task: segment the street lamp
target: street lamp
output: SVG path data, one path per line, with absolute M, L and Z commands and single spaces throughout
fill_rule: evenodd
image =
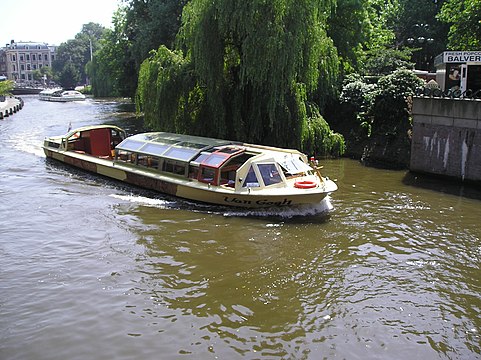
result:
M 417 54 L 415 62 L 417 66 L 425 67 L 429 70 L 430 59 L 427 53 L 427 47 L 434 43 L 434 39 L 428 36 L 429 32 L 429 24 L 419 23 L 421 24 L 413 24 L 413 36 L 408 37 L 406 40 L 407 44 L 411 46 L 415 46 L 417 45 L 421 47 L 421 51 Z

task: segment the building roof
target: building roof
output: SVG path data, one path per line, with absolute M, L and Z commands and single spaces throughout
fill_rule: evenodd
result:
M 46 43 L 38 42 L 14 42 L 6 45 L 6 50 L 12 49 L 21 50 L 31 50 L 35 49 L 42 50 L 48 50 L 50 46 Z

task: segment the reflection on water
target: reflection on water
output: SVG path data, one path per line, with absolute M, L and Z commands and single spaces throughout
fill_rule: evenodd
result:
M 161 358 L 226 359 L 472 359 L 481 358 L 480 321 L 481 258 L 480 201 L 474 196 L 461 196 L 465 191 L 446 191 L 446 182 L 434 181 L 428 190 L 422 178 L 410 183 L 405 172 L 370 169 L 348 159 L 325 161 L 323 172 L 338 182 L 339 190 L 316 209 L 289 210 L 282 213 L 243 211 L 194 203 L 135 188 L 45 160 L 40 148 L 43 137 L 64 132 L 70 120 L 74 126 L 105 122 L 120 124 L 133 133 L 142 127 L 124 103 L 88 100 L 83 104 L 41 103 L 34 97 L 26 98 L 24 110 L 0 124 L 0 229 L 0 253 L 2 257 L 0 291 L 0 359 L 156 359 Z

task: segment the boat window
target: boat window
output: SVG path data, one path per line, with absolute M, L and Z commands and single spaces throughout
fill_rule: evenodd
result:
M 119 148 L 125 150 L 136 151 L 145 144 L 142 142 L 136 141 L 129 139 L 125 139 L 122 143 L 118 145 Z
M 197 166 L 189 166 L 189 172 L 188 177 L 193 179 L 197 179 L 198 177 L 199 167 Z
M 169 146 L 170 145 L 161 144 L 155 143 L 157 144 L 152 143 L 148 143 L 143 146 L 141 151 L 145 153 L 148 153 L 154 155 L 162 155 Z
M 207 147 L 207 144 L 203 143 L 185 142 L 181 142 L 176 145 L 187 148 L 199 149 L 203 149 L 203 148 Z
M 138 165 L 139 165 L 151 168 L 158 169 L 159 165 L 159 158 L 153 156 L 141 154 L 139 152 L 138 157 Z
M 273 162 L 269 164 L 259 164 L 257 165 L 262 177 L 265 186 L 270 186 L 268 185 L 276 184 L 282 182 L 282 179 L 276 166 Z
M 211 154 L 205 161 L 204 159 L 204 164 L 215 167 L 218 167 L 225 161 L 226 157 L 225 155 L 215 154 Z
M 251 165 L 249 169 L 248 173 L 244 181 L 243 186 L 244 187 L 260 187 L 259 182 L 255 173 L 253 166 Z
M 185 164 L 170 160 L 166 159 L 167 160 L 164 160 L 162 171 L 169 172 L 174 174 L 186 176 L 186 166 Z
M 226 185 L 230 187 L 234 187 L 235 185 L 236 171 L 233 169 L 228 169 L 230 168 L 223 170 L 221 171 L 220 182 L 221 185 Z
M 209 153 L 201 153 L 198 157 L 192 160 L 192 162 L 195 162 L 200 164 L 201 163 L 211 154 Z
M 221 153 L 232 154 L 236 153 L 240 151 L 241 151 L 241 149 L 236 147 L 224 147 L 217 150 L 217 151 Z
M 180 160 L 189 161 L 193 156 L 197 154 L 197 150 L 188 148 L 184 148 L 172 147 L 168 150 L 167 150 L 164 156 Z
M 286 158 L 279 160 L 278 161 L 282 168 L 286 170 L 286 172 L 293 175 L 312 170 L 312 168 L 308 165 L 298 158 L 294 157 L 288 157 L 290 158 Z
M 215 169 L 207 167 L 202 167 L 201 170 L 200 179 L 198 180 L 209 183 L 214 183 L 215 179 Z

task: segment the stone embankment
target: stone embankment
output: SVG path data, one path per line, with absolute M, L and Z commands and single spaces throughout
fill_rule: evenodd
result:
M 481 182 L 481 100 L 446 99 L 438 98 L 429 98 L 415 97 L 413 105 L 413 131 L 410 166 L 410 171 L 440 175 L 467 181 Z
M 22 109 L 24 104 L 22 99 L 17 97 L 5 96 L 0 96 L 0 120 L 13 115 L 15 113 L 21 109 Z

